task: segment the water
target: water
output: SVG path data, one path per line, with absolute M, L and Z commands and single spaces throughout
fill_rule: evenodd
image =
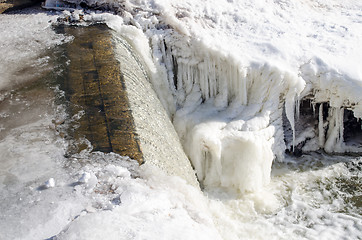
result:
M 271 183 L 264 189 L 259 192 L 246 194 L 242 196 L 222 190 L 206 190 L 211 200 L 211 207 L 214 211 L 214 217 L 220 221 L 224 235 L 228 239 L 330 239 L 360 239 L 362 227 L 361 214 L 361 157 L 356 158 L 341 156 L 328 156 L 319 152 L 297 158 L 289 158 L 286 162 L 273 164 Z

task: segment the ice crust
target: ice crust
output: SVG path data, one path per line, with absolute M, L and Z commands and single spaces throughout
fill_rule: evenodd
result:
M 360 34 L 361 28 L 359 11 L 362 5 L 356 1 L 255 1 L 220 1 L 211 0 L 202 3 L 198 1 L 185 1 L 179 2 L 160 0 L 158 1 L 123 1 L 121 6 L 116 2 L 109 2 L 107 6 L 119 8 L 123 17 L 103 16 L 110 27 L 119 31 L 121 24 L 124 37 L 133 36 L 132 32 L 143 32 L 146 39 L 138 38 L 133 43 L 146 60 L 154 87 L 171 118 L 187 154 L 196 170 L 200 182 L 206 186 L 213 187 L 218 186 L 235 188 L 242 192 L 260 189 L 270 181 L 270 169 L 274 158 L 282 162 L 286 148 L 285 141 L 294 150 L 295 144 L 313 136 L 304 149 L 309 150 L 321 148 L 328 152 L 361 151 L 344 146 L 343 140 L 343 109 L 347 108 L 353 110 L 355 118 L 360 118 L 362 113 L 361 102 L 361 74 L 358 63 L 361 59 Z M 306 96 L 311 97 L 314 103 L 328 103 L 330 107 L 329 120 L 320 123 L 318 128 L 312 136 L 309 128 L 297 133 L 295 125 L 298 121 L 300 101 Z M 283 110 L 293 132 L 291 140 L 286 138 L 283 127 Z M 106 2 L 89 1 L 88 5 L 107 4 Z M 317 140 L 319 143 L 317 148 L 311 147 Z M 153 56 L 149 56 L 149 45 Z
M 34 14 L 27 14 L 20 21 L 17 14 L 4 14 L 0 15 L 0 19 L 1 23 L 0 28 L 1 35 L 0 36 L 0 63 L 0 91 L 5 90 L 9 90 L 26 82 L 40 77 L 43 73 L 51 68 L 50 58 L 52 53 L 48 51 L 53 47 L 66 41 L 72 40 L 65 36 L 57 34 L 51 29 L 52 21 L 56 20 L 57 16 L 52 16 L 49 14 L 34 12 Z M 44 71 L 39 71 L 40 68 Z

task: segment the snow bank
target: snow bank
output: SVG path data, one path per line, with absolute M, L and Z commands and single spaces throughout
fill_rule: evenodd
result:
M 188 239 L 196 238 L 201 239 L 221 239 L 215 227 L 207 207 L 207 200 L 198 189 L 188 184 L 179 177 L 169 177 L 158 169 L 149 165 L 138 166 L 137 162 L 128 160 L 113 154 L 87 154 L 79 157 L 89 159 L 92 163 L 78 171 L 82 179 L 85 171 L 96 178 L 96 183 L 90 187 L 83 184 L 77 185 L 75 189 L 91 199 L 91 205 L 84 210 L 77 219 L 76 219 L 57 235 L 57 239 L 98 239 L 102 238 L 111 239 Z

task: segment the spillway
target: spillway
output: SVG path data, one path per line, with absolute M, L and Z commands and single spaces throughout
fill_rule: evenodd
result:
M 74 37 L 74 40 L 65 46 L 65 52 L 70 64 L 65 69 L 66 74 L 63 86 L 65 92 L 70 103 L 69 107 L 70 117 L 82 112 L 81 118 L 77 121 L 78 126 L 70 134 L 71 138 L 79 139 L 84 137 L 90 141 L 94 151 L 113 152 L 135 159 L 141 164 L 145 163 L 159 167 L 169 174 L 179 176 L 194 186 L 198 186 L 195 174 L 188 159 L 184 153 L 178 137 L 168 116 L 151 86 L 147 71 L 142 61 L 136 54 L 129 43 L 103 24 L 99 24 L 86 27 L 72 27 L 64 26 L 58 27 L 58 31 Z M 82 150 L 80 145 L 78 151 Z

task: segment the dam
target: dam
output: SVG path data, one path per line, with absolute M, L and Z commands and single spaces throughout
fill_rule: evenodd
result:
M 85 27 L 62 26 L 58 27 L 58 31 L 74 37 L 72 42 L 63 46 L 70 63 L 65 71 L 67 74 L 64 78 L 64 90 L 70 103 L 70 116 L 76 115 L 80 111 L 85 113 L 77 122 L 78 126 L 70 134 L 72 138 L 78 139 L 84 137 L 90 141 L 93 146 L 93 151 L 112 152 L 137 160 L 141 164 L 151 164 L 161 168 L 169 174 L 182 177 L 191 185 L 198 186 L 195 174 L 188 159 L 183 151 L 181 144 L 169 118 L 152 87 L 141 59 L 136 55 L 129 43 L 103 24 L 98 24 Z
M 256 57 L 251 64 L 244 53 L 259 53 L 251 44 L 250 51 L 230 41 L 234 55 L 215 44 L 223 33 L 212 35 L 217 41 L 202 41 L 200 36 L 208 31 L 195 31 L 193 10 L 179 6 L 173 17 L 173 6 L 153 5 L 142 6 L 145 2 L 129 1 L 130 5 L 118 6 L 123 11 L 116 15 L 104 11 L 80 10 L 46 13 L 38 7 L 0 14 L 1 43 L 0 67 L 0 170 L 0 239 L 206 239 L 329 239 L 347 236 L 357 240 L 361 234 L 361 159 L 359 150 L 361 146 L 361 123 L 359 119 L 359 84 L 353 85 L 354 92 L 337 84 L 349 82 L 346 76 L 326 66 L 316 57 L 302 66 L 300 74 L 285 72 L 282 65 L 271 65 L 273 58 L 266 63 Z M 228 31 L 235 29 L 248 34 L 242 26 L 248 26 L 250 19 L 240 22 L 237 13 L 233 12 Z M 200 24 L 217 32 L 219 22 L 207 15 Z M 333 85 L 322 82 L 332 79 L 339 97 L 348 96 L 350 101 L 339 101 L 331 91 L 326 91 Z M 314 85 L 299 98 L 295 94 L 304 86 L 299 83 L 307 79 Z M 322 145 L 327 142 L 340 144 L 341 149 L 334 155 L 335 144 Z M 300 150 L 289 156 L 283 151 Z M 241 6 L 228 1 L 234 10 Z M 112 7 L 111 3 L 103 2 L 101 7 Z M 351 150 L 350 155 L 343 154 L 347 146 Z M 275 49 L 271 44 L 262 53 Z M 245 8 L 258 15 L 253 9 L 240 3 Z M 230 15 L 217 15 L 225 21 Z M 296 38 L 287 44 L 301 43 Z M 252 42 L 260 43 L 258 38 L 252 38 Z M 193 168 L 197 169 L 198 184 Z

